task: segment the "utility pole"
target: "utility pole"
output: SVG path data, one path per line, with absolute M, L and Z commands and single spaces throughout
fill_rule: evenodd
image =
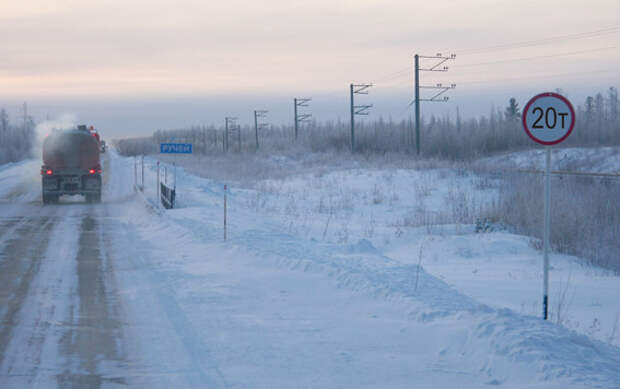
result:
M 420 155 L 420 101 L 441 102 L 447 102 L 449 98 L 445 96 L 441 98 L 438 97 L 447 91 L 456 87 L 456 84 L 452 84 L 448 87 L 444 87 L 441 83 L 434 86 L 420 86 L 419 79 L 419 71 L 448 72 L 448 66 L 442 66 L 446 61 L 455 59 L 457 55 L 451 54 L 448 58 L 439 53 L 434 56 L 421 56 L 417 54 L 414 57 L 414 76 L 415 80 L 414 91 L 415 96 L 414 99 L 415 106 L 416 150 L 417 155 Z M 425 99 L 420 99 L 420 89 L 435 89 L 440 91 L 433 96 L 433 97 Z M 421 68 L 419 62 L 420 58 L 435 60 L 433 66 L 426 68 Z
M 225 128 L 224 143 L 224 147 L 223 147 L 225 152 L 228 152 L 229 142 L 229 133 L 230 129 L 234 126 L 234 122 L 238 119 L 235 117 L 226 117 L 225 120 Z
M 24 131 L 26 131 L 27 125 L 27 104 L 25 101 L 23 104 L 24 117 L 23 115 L 23 127 Z
M 368 88 L 372 87 L 372 84 L 350 84 L 350 104 L 351 126 L 351 152 L 354 153 L 355 151 L 355 115 L 368 115 L 367 110 L 373 106 L 372 104 L 368 105 L 355 105 L 354 100 L 354 94 L 368 94 Z
M 239 125 L 235 125 L 234 128 L 237 132 L 238 138 L 238 152 L 241 153 L 241 126 Z
M 265 128 L 267 124 L 265 123 L 258 123 L 258 118 L 265 118 L 268 111 L 266 110 L 254 110 L 254 115 L 255 133 L 256 149 L 257 151 L 259 147 L 258 132 L 259 128 Z
M 295 136 L 295 140 L 297 140 L 298 136 L 299 123 L 308 121 L 312 115 L 310 114 L 298 114 L 298 107 L 309 107 L 308 103 L 313 99 L 309 98 L 294 98 L 294 122 Z

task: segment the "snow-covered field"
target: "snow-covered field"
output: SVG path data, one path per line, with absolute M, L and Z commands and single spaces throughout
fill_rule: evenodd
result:
M 325 170 L 256 181 L 251 188 L 230 183 L 227 195 L 228 239 L 223 241 L 224 182 L 198 177 L 177 167 L 178 209 L 164 211 L 156 205 L 155 159 L 146 158 L 145 193 L 132 194 L 134 160 L 108 153 L 103 205 L 53 206 L 57 214 L 80 220 L 82 209 L 102 224 L 111 271 L 110 289 L 121 308 L 121 335 L 115 338 L 125 352 L 120 362 L 106 354 L 95 356 L 95 371 L 103 377 L 100 386 L 277 388 L 477 388 L 489 385 L 510 388 L 618 387 L 620 383 L 620 279 L 600 269 L 582 265 L 580 258 L 552 255 L 550 297 L 553 321 L 541 321 L 542 260 L 531 239 L 501 230 L 475 233 L 474 220 L 497 196 L 497 182 L 459 169 L 369 169 Z M 16 355 L 4 356 L 0 370 L 0 383 L 17 384 L 34 381 L 41 387 L 54 387 L 58 381 L 51 378 L 65 370 L 80 372 L 80 366 L 56 361 L 64 356 L 48 343 L 38 370 L 12 345 Z M 25 208 L 36 199 L 39 187 L 28 177 L 34 161 L 0 168 L 2 217 L 18 212 L 12 204 Z M 61 317 L 47 331 L 62 332 Z M 28 371 L 35 379 L 20 378 L 14 371 Z M 29 331 L 25 326 L 17 334 Z
M 512 234 L 503 230 L 475 233 L 476 215 L 483 215 L 497 197 L 498 181 L 469 172 L 445 168 L 429 170 L 379 169 L 354 169 L 296 175 L 276 180 L 262 180 L 255 184 L 254 190 L 232 188 L 228 198 L 230 234 L 242 233 L 239 229 L 268 229 L 313 242 L 355 247 L 360 244 L 404 264 L 421 265 L 427 271 L 480 302 L 499 308 L 508 308 L 521 314 L 541 316 L 542 253 L 534 248 L 537 244 L 536 239 Z M 599 340 L 620 345 L 620 279 L 609 272 L 586 264 L 585 260 L 555 253 L 552 257 L 550 298 L 552 321 Z M 190 225 L 192 219 L 214 219 L 221 224 L 222 184 L 190 175 L 178 168 L 179 189 L 178 198 L 180 209 L 166 212 L 179 223 Z M 607 155 L 612 162 L 597 159 L 597 171 L 612 172 L 620 170 L 616 154 L 605 148 L 597 153 L 590 149 L 558 150 L 554 157 L 564 161 L 593 160 L 592 155 Z M 536 151 L 507 157 L 513 161 L 535 160 Z
M 497 183 L 487 178 L 457 170 L 350 169 L 327 172 L 305 173 L 275 180 L 261 180 L 251 189 L 231 188 L 228 194 L 229 235 L 234 243 L 244 246 L 253 246 L 253 250 L 265 250 L 265 244 L 254 243 L 257 231 L 272 231 L 261 240 L 269 242 L 270 252 L 277 252 L 278 242 L 286 237 L 287 243 L 279 252 L 284 258 L 291 249 L 290 239 L 297 240 L 296 246 L 329 246 L 333 252 L 340 249 L 348 253 L 376 254 L 399 266 L 410 266 L 416 270 L 419 263 L 424 270 L 462 294 L 494 309 L 508 309 L 513 313 L 530 318 L 538 318 L 541 314 L 542 264 L 541 253 L 534 248 L 533 239 L 500 231 L 475 233 L 474 216 L 481 213 L 497 197 Z M 605 343 L 620 345 L 620 305 L 618 301 L 619 279 L 606 271 L 586 265 L 578 258 L 556 254 L 552 258 L 551 285 L 551 317 L 555 324 Z M 208 223 L 214 234 L 222 234 L 223 183 L 193 176 L 178 167 L 179 209 L 165 212 L 176 223 L 196 231 Z M 341 272 L 340 261 L 336 259 L 325 271 L 329 274 Z M 400 293 L 383 284 L 379 289 L 390 296 Z

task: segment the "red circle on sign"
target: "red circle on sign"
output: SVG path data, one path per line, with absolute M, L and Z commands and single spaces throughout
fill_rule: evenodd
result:
M 571 133 L 574 127 L 575 123 L 575 112 L 573 107 L 569 100 L 563 96 L 557 93 L 551 92 L 546 92 L 537 95 L 530 99 L 526 105 L 523 111 L 522 118 L 522 124 L 525 131 L 528 136 L 534 141 L 540 144 L 549 146 L 554 145 L 560 143 L 566 139 Z M 572 117 L 571 123 L 569 129 L 564 136 L 554 141 L 549 142 L 541 140 L 535 137 L 530 131 L 527 125 L 526 121 L 526 117 L 530 107 L 537 100 L 543 97 L 552 97 L 557 98 L 564 102 L 568 107 L 571 113 Z

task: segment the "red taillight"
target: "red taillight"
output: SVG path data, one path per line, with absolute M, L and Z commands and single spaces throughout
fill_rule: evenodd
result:
M 47 175 L 51 175 L 53 174 L 53 170 L 49 169 L 47 171 L 46 169 L 46 173 Z
M 96 170 L 94 169 L 90 169 L 89 172 L 91 174 L 95 174 L 96 172 Z

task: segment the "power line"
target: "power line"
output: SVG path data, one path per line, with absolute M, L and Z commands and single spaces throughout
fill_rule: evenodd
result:
M 468 84 L 466 85 L 474 84 L 493 83 L 498 82 L 513 81 L 517 81 L 535 79 L 553 78 L 577 75 L 608 73 L 619 72 L 620 68 L 616 68 L 614 69 L 609 69 L 592 71 L 576 72 L 558 74 L 523 77 L 501 79 L 469 81 L 459 82 L 461 84 Z
M 375 83 L 380 83 L 388 81 L 395 79 L 401 78 L 402 76 L 406 76 L 410 75 L 410 67 L 406 67 L 401 69 L 400 70 L 385 74 L 375 79 Z
M 517 42 L 508 44 L 489 46 L 486 47 L 457 50 L 460 55 L 470 55 L 498 50 L 505 50 L 513 48 L 518 48 L 545 44 L 562 40 L 588 38 L 603 35 L 614 34 L 620 32 L 620 26 L 616 26 L 603 29 L 550 37 L 536 40 Z M 522 61 L 538 59 L 574 55 L 584 53 L 615 49 L 620 47 L 620 45 L 600 48 L 554 54 L 543 56 L 517 58 L 510 60 L 493 61 L 471 64 L 459 65 L 459 67 L 471 67 L 481 65 L 518 61 Z M 396 70 L 382 75 L 375 79 L 375 84 L 380 84 L 409 76 L 409 67 Z
M 620 33 L 620 26 L 591 31 L 544 38 L 539 40 L 519 42 L 505 45 L 498 45 L 473 49 L 466 49 L 458 52 L 464 55 L 469 55 L 492 51 L 540 45 L 566 39 L 580 39 L 616 33 Z M 620 48 L 620 44 L 606 47 L 568 52 L 540 56 L 524 57 L 506 60 L 492 61 L 459 65 L 459 67 L 470 67 L 514 62 L 566 56 L 576 55 L 585 53 L 616 49 Z M 374 84 L 385 84 L 391 85 L 390 81 L 398 80 L 410 77 L 410 68 L 406 67 L 382 75 L 374 79 Z M 336 94 L 336 92 L 324 93 L 324 95 L 329 95 Z
M 569 34 L 557 36 L 535 40 L 518 42 L 484 47 L 459 50 L 457 51 L 462 55 L 470 55 L 501 50 L 504 50 L 542 45 L 564 40 L 591 38 L 591 37 L 619 33 L 620 31 L 620 26 L 619 26 L 585 32 Z
M 614 45 L 616 46 L 611 46 L 599 48 L 582 50 L 577 51 L 560 53 L 547 55 L 517 58 L 504 60 L 495 61 L 483 62 L 468 64 L 459 65 L 459 67 L 471 67 L 475 66 L 495 64 L 516 62 L 547 58 L 576 55 L 578 54 L 609 50 L 620 48 L 620 45 Z

